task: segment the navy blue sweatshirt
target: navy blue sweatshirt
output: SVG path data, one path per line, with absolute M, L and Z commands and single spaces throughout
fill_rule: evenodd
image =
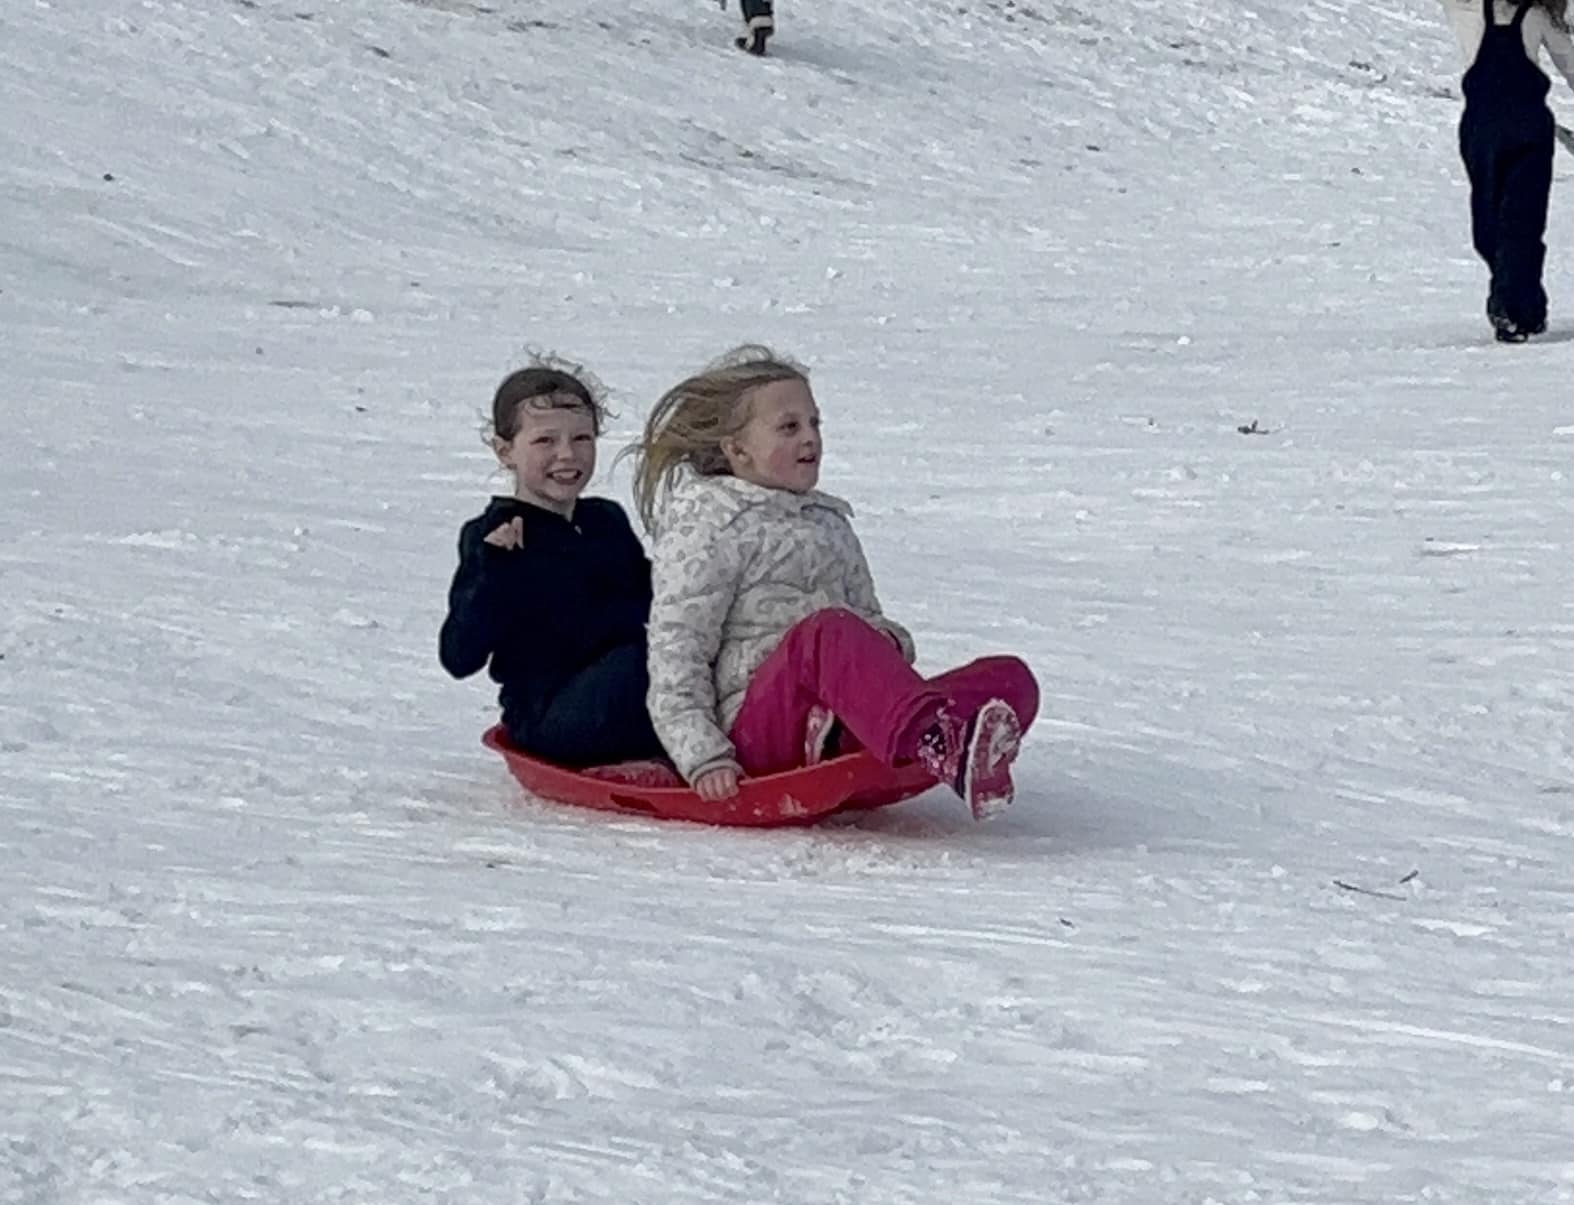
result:
M 440 632 L 440 661 L 449 674 L 463 679 L 486 667 L 499 685 L 504 724 L 517 744 L 566 764 L 639 757 L 659 752 L 644 712 L 646 628 L 651 598 L 650 562 L 623 509 L 612 500 L 590 497 L 578 499 L 571 519 L 511 497 L 494 497 L 483 514 L 463 525 L 459 539 L 459 566 L 449 590 L 449 612 Z M 523 520 L 523 545 L 509 550 L 485 543 L 484 536 L 518 516 Z M 592 740 L 591 731 L 615 721 L 629 732 Z

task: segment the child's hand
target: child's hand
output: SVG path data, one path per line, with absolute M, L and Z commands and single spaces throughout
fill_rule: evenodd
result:
M 694 789 L 701 798 L 710 802 L 716 802 L 736 796 L 738 792 L 738 770 L 730 766 L 723 766 L 705 772 L 694 783 Z
M 508 522 L 499 526 L 484 537 L 484 542 L 500 548 L 510 550 L 521 547 L 523 543 L 523 517 L 517 516 Z

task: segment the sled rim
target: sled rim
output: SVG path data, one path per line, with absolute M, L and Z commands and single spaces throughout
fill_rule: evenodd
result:
M 836 814 L 888 806 L 915 797 L 937 784 L 917 763 L 894 768 L 883 765 L 868 751 L 845 754 L 811 766 L 740 780 L 738 794 L 729 800 L 705 801 L 689 786 L 648 787 L 594 777 L 537 758 L 515 747 L 499 724 L 483 733 L 482 744 L 500 754 L 520 786 L 531 795 L 556 803 L 663 820 L 679 820 L 719 826 L 769 827 L 812 824 Z

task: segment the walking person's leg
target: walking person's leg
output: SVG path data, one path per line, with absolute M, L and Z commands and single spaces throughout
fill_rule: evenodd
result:
M 1498 142 L 1494 129 L 1467 110 L 1459 128 L 1459 148 L 1468 179 L 1472 246 L 1489 271 L 1487 314 L 1495 326 L 1500 319 L 1495 274 L 1498 257 L 1498 229 L 1501 195 Z
M 1546 249 L 1544 239 L 1552 176 L 1553 140 L 1549 117 L 1545 134 L 1503 156 L 1502 186 L 1498 202 L 1494 267 L 1494 290 L 1499 310 L 1518 335 L 1538 334 L 1546 327 L 1547 299 L 1543 284 Z

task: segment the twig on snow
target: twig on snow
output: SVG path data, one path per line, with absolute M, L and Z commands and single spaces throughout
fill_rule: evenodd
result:
M 1408 897 L 1400 894 L 1367 888 L 1335 878 L 1331 882 L 1338 888 L 1355 893 L 1403 902 L 1407 901 Z

